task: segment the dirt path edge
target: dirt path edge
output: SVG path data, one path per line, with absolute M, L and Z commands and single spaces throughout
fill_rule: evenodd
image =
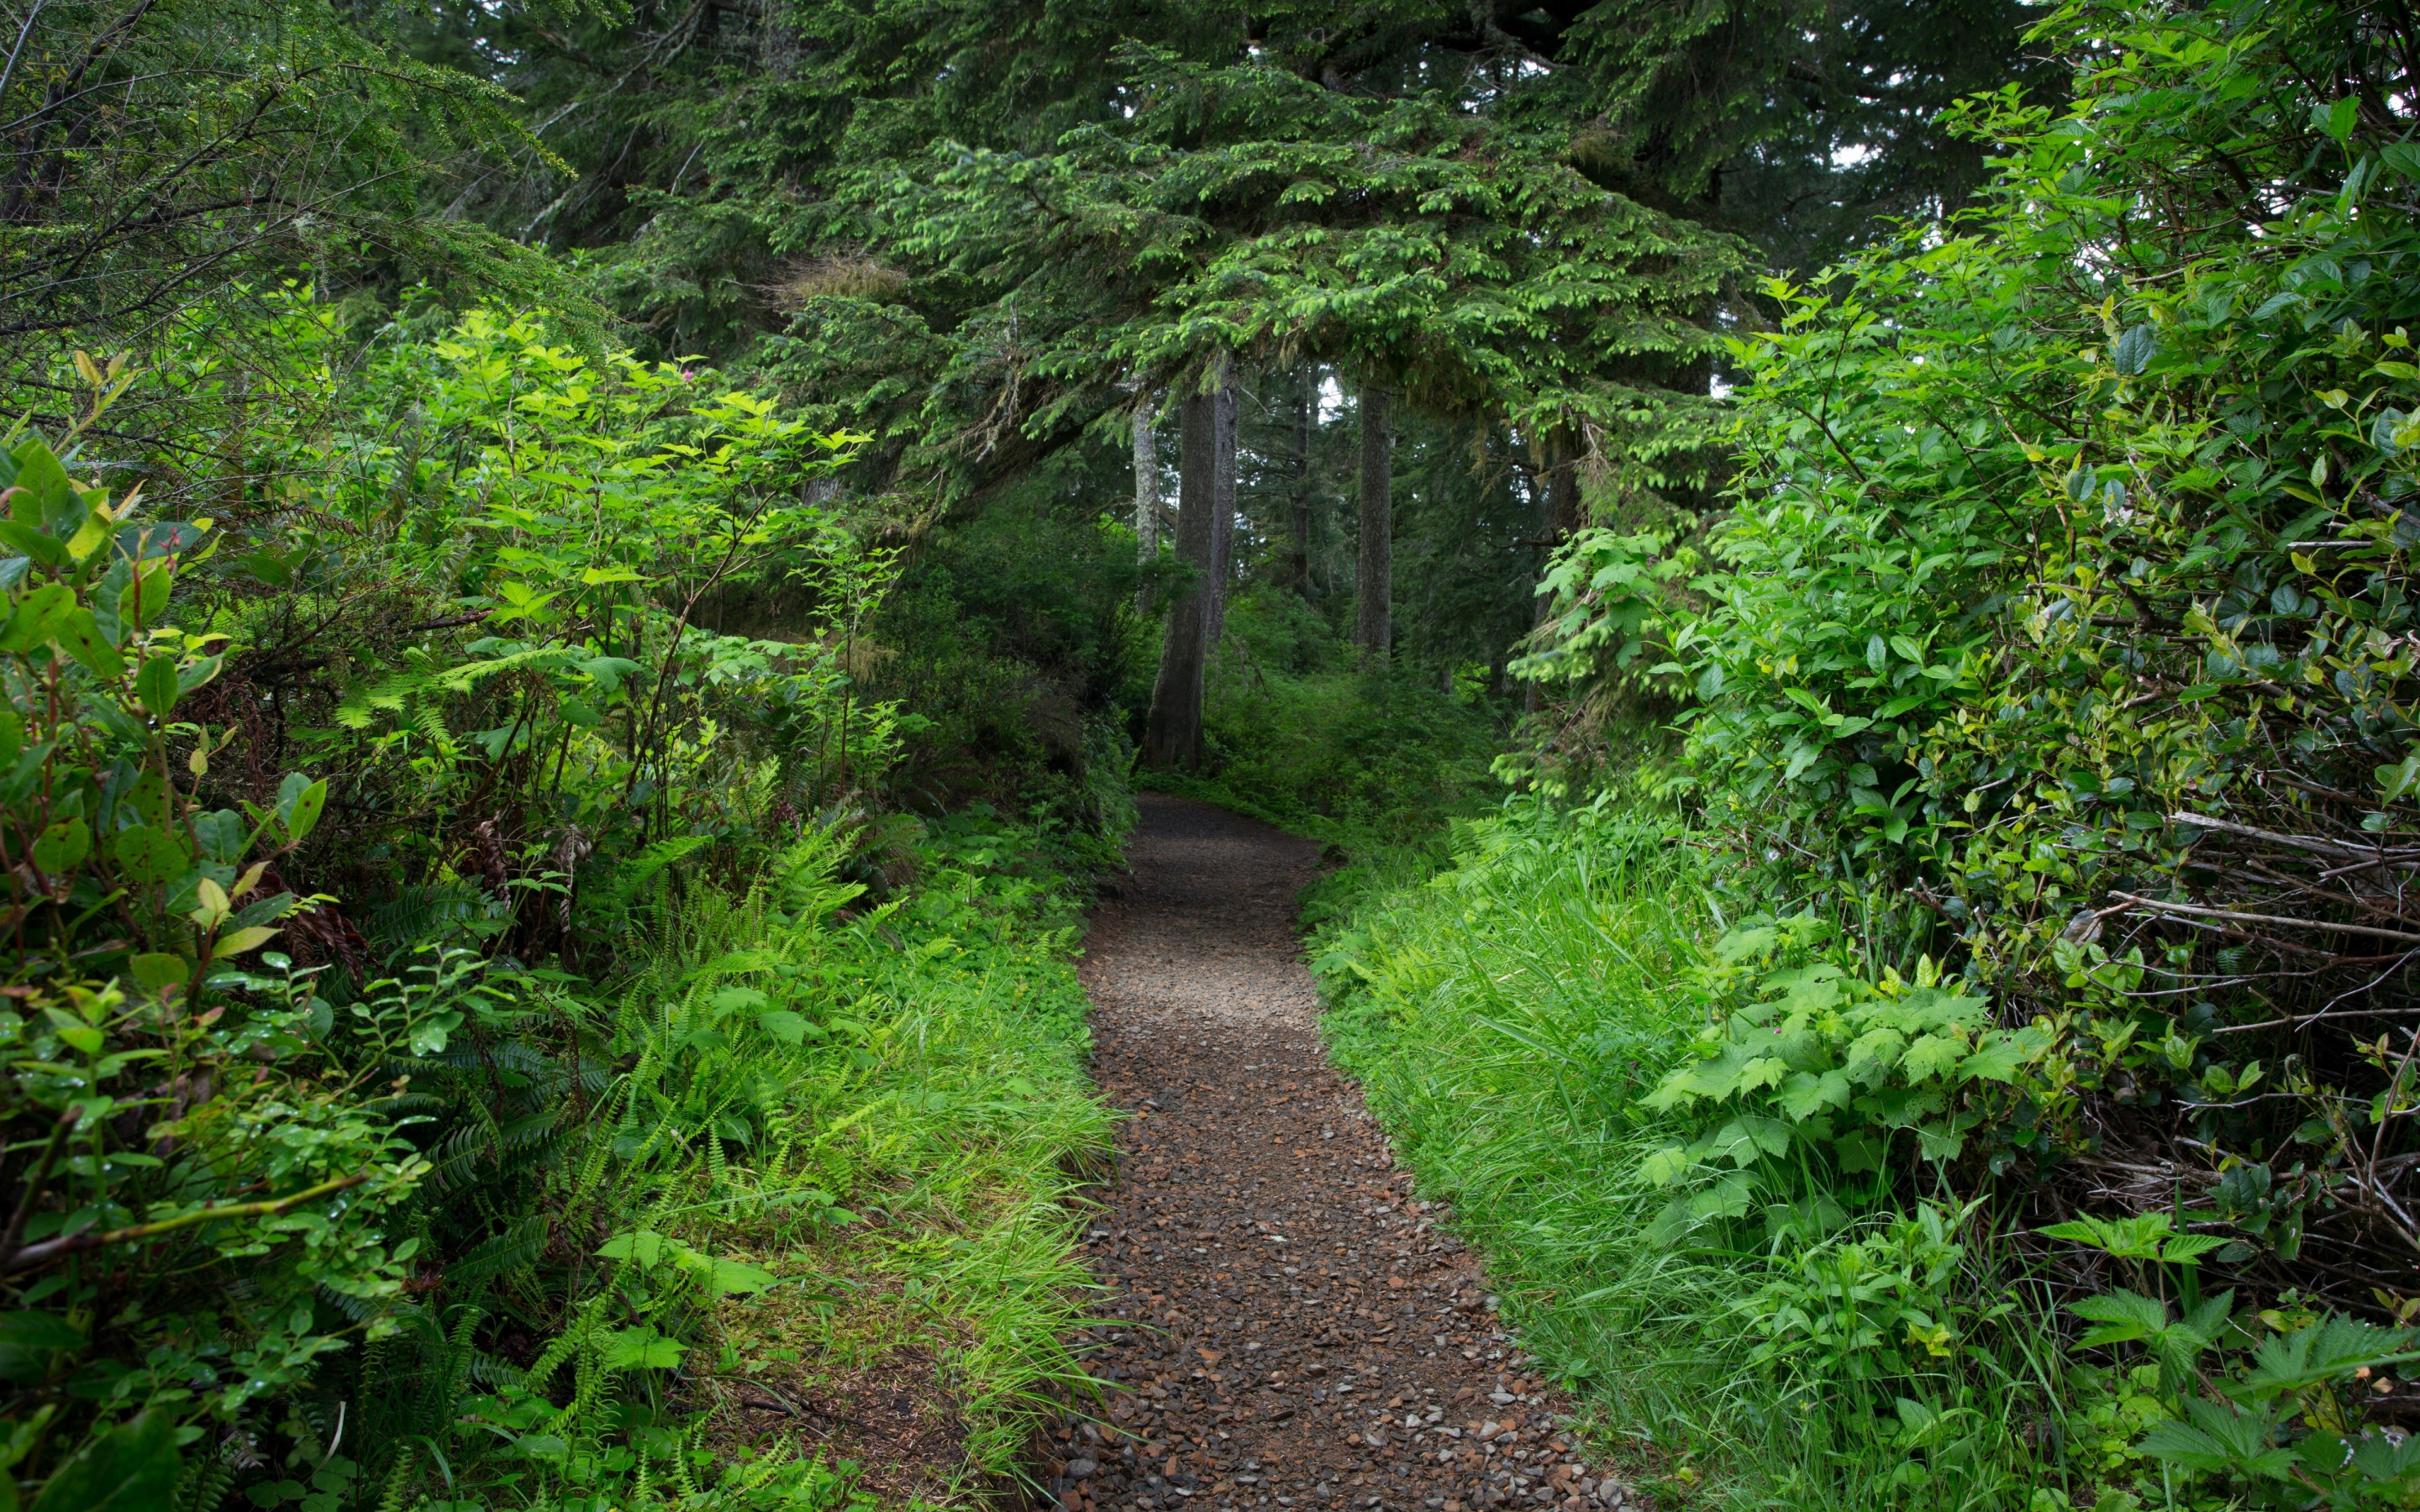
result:
M 1318 844 L 1202 803 L 1146 793 L 1128 856 L 1132 872 L 1094 914 L 1081 975 L 1094 1006 L 1094 1074 L 1121 1111 L 1117 1171 L 1085 1242 L 1106 1320 L 1078 1341 L 1093 1374 L 1110 1384 L 1096 1416 L 1063 1418 L 1047 1446 L 1047 1489 L 1068 1512 L 1164 1512 L 1187 1504 L 1227 1512 L 1297 1506 L 1439 1512 L 1511 1506 L 1618 1512 L 1636 1499 L 1562 1433 L 1569 1408 L 1499 1327 L 1480 1264 L 1418 1195 L 1353 1084 L 1330 1064 L 1318 1030 L 1319 1002 L 1295 925 L 1295 898 L 1319 871 Z

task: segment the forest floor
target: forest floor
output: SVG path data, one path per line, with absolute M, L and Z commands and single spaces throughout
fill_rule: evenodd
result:
M 1317 1029 L 1318 998 L 1295 930 L 1295 896 L 1320 871 L 1319 845 L 1205 804 L 1144 793 L 1125 879 L 1094 915 L 1081 974 L 1094 1006 L 1095 1075 L 1123 1112 L 1117 1173 L 1086 1243 L 1107 1319 L 1081 1341 L 1091 1373 L 1111 1384 L 1102 1402 L 1058 1424 L 1042 1471 L 1068 1512 L 1313 1505 L 1449 1512 L 1500 1505 L 1620 1508 L 1631 1495 L 1562 1435 L 1568 1404 L 1543 1384 L 1498 1325 L 1478 1260 L 1449 1232 L 1445 1210 L 1419 1200 L 1355 1087 L 1330 1065 Z

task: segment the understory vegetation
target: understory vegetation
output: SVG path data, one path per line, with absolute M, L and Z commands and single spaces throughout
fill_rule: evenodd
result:
M 1203 773 L 1142 774 L 1147 784 L 1220 804 L 1308 836 L 1364 851 L 1432 840 L 1450 817 L 1474 815 L 1489 809 L 1503 791 L 1490 770 L 1499 748 L 1500 709 L 1468 675 L 1450 687 L 1428 678 L 1369 676 L 1356 666 L 1353 649 L 1309 606 L 1291 594 L 1240 595 L 1228 610 L 1228 640 L 1209 664 L 1205 705 L 1208 760 Z
M 1067 1348 L 1092 1297 L 1074 1247 L 1113 1117 L 1087 1080 L 1078 919 L 1151 784 L 1232 805 L 1333 843 L 1339 867 L 1305 902 L 1336 1051 L 1496 1272 L 1512 1319 L 1671 1506 L 2294 1509 L 2420 1506 L 2420 1017 L 2413 492 L 2420 487 L 2420 29 L 2385 0 L 1833 0 L 1050 4 L 1044 0 L 0 1 L 0 1507 L 582 1512 L 1007 1504 L 1036 1421 L 1094 1389 Z M 880 1433 L 845 1404 L 908 1403 Z
M 1644 1473 L 1689 1504 L 1840 1507 L 2391 1507 L 2420 1499 L 2408 1375 L 2419 1355 L 2412 967 L 2420 936 L 2405 885 L 2415 829 L 2408 553 L 2420 285 L 2406 27 L 2331 7 L 2250 6 L 2176 11 L 2075 6 L 2041 19 L 2031 38 L 2071 62 L 2072 103 L 2052 107 L 2009 90 L 1962 104 L 1951 124 L 1994 144 L 1993 176 L 1969 209 L 1909 227 L 1809 281 L 1768 284 L 1776 321 L 1729 343 L 1741 387 L 1726 508 L 1711 515 L 1600 514 L 1546 573 L 1549 620 L 1515 670 L 1562 695 L 1498 768 L 1526 791 L 1496 815 L 1456 825 L 1450 853 L 1377 851 L 1311 900 L 1333 1040 L 1419 1170 L 1489 1255 L 1528 1346 L 1559 1365 Z
M 1072 1194 L 1109 1127 L 1084 1072 L 1083 1000 L 1070 965 L 1084 878 L 1110 859 L 1131 813 L 1116 774 L 1037 775 L 1015 811 L 975 795 L 921 818 L 880 802 L 914 729 L 846 670 L 898 563 L 794 493 L 856 442 L 809 429 L 708 373 L 551 346 L 535 316 L 391 324 L 356 348 L 309 288 L 265 295 L 253 398 L 288 404 L 295 424 L 254 424 L 240 471 L 182 481 L 215 509 L 165 519 L 143 495 L 77 482 L 53 442 L 22 427 L 9 456 L 5 814 L 16 887 L 12 984 L 0 1021 L 20 1186 L 0 1246 L 17 1300 L 0 1328 L 19 1414 L 4 1453 L 40 1505 L 387 1507 L 824 1506 L 857 1496 L 861 1468 L 930 1503 L 988 1496 L 1016 1476 L 1037 1395 L 1079 1374 L 1058 1339 L 1082 1309 Z M 929 1464 L 865 1467 L 825 1451 L 799 1402 L 830 1404 L 876 1371 L 951 1442 Z M 58 445 L 72 458 L 132 383 L 226 386 L 204 361 L 141 373 L 78 358 L 86 406 Z M 739 633 L 781 594 L 805 600 L 773 638 Z M 353 365 L 340 411 L 314 402 L 339 352 Z

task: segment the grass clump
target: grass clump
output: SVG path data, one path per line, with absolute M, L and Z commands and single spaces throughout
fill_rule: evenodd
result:
M 846 841 L 812 829 L 739 894 L 696 887 L 630 952 L 642 964 L 604 995 L 563 992 L 541 1001 L 552 1011 L 449 1065 L 496 1064 L 508 1086 L 551 1044 L 560 1059 L 623 1068 L 501 1127 L 448 1113 L 413 1216 L 423 1235 L 454 1253 L 481 1212 L 508 1217 L 506 1241 L 469 1249 L 372 1349 L 321 1371 L 316 1389 L 355 1411 L 334 1495 L 389 1498 L 420 1490 L 435 1508 L 665 1505 L 794 1512 L 862 1501 L 939 1507 L 987 1505 L 1013 1484 L 1035 1412 L 1082 1378 L 1066 1347 L 1089 1289 L 1074 1249 L 1081 1173 L 1107 1151 L 1109 1116 L 1085 1077 L 1084 1000 L 1070 965 L 1078 899 L 1047 833 L 979 807 L 892 841 L 915 864 L 917 880 L 865 908 L 861 886 L 834 880 Z M 487 994 L 491 1014 L 522 1002 L 501 981 Z M 304 1442 L 299 1458 L 336 1462 L 334 1443 Z
M 1497 816 L 1455 827 L 1450 863 L 1438 868 L 1407 852 L 1330 878 L 1311 901 L 1329 1039 L 1421 1183 L 1487 1258 L 1505 1316 L 1528 1348 L 1580 1394 L 1594 1430 L 1664 1495 L 1694 1504 L 1830 1508 L 2024 1506 L 2040 1487 L 2083 1505 L 2142 1489 L 2140 1463 L 2118 1434 L 2114 1470 L 2037 1451 L 2040 1444 L 2088 1427 L 2124 1391 L 2037 1354 L 2040 1297 L 2019 1286 L 2024 1273 L 1974 1215 L 1886 1174 L 1850 1172 L 1736 1119 L 1717 1130 L 1718 1149 L 1694 1151 L 1704 1132 L 1658 1090 L 1699 1062 L 1699 1041 L 1736 1014 L 1744 984 L 1776 966 L 1804 968 L 1840 953 L 1840 941 L 1758 951 L 1758 937 L 1777 933 L 1682 823 L 1604 803 L 1569 812 L 1520 799 Z

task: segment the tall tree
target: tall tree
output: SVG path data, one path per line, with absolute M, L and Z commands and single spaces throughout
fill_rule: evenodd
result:
M 145 354 L 164 343 L 193 353 L 208 378 L 175 391 L 152 383 L 134 388 L 93 434 L 127 442 L 130 432 L 192 461 L 195 454 L 162 433 L 209 431 L 217 401 L 258 402 L 276 379 L 277 344 L 257 336 L 286 304 L 279 291 L 288 277 L 370 284 L 413 275 L 572 312 L 585 303 L 547 261 L 476 224 L 423 213 L 429 197 L 539 146 L 516 118 L 512 100 L 487 80 L 397 57 L 384 11 L 351 17 L 321 6 L 269 0 L 36 0 L 9 10 L 0 39 L 0 383 L 54 434 L 88 396 L 67 363 L 72 349 Z M 277 393 L 276 403 L 315 402 L 328 386 L 318 373 Z
M 1219 428 L 1219 390 L 1187 390 L 1180 403 L 1180 482 L 1175 543 L 1176 557 L 1192 575 L 1171 603 L 1163 636 L 1162 653 L 1140 753 L 1143 764 L 1156 770 L 1198 770 L 1202 756 L 1202 698 L 1212 597 L 1215 589 L 1213 532 L 1217 509 L 1216 455 Z
M 1138 400 L 1133 424 L 1132 448 L 1134 481 L 1133 522 L 1138 543 L 1138 564 L 1147 568 L 1157 562 L 1159 551 L 1159 474 L 1151 394 L 1144 393 Z M 1149 609 L 1151 591 L 1147 580 L 1137 587 L 1137 609 L 1145 612 Z
M 1358 497 L 1355 641 L 1364 670 L 1374 670 L 1386 665 L 1391 643 L 1393 429 L 1390 394 L 1383 385 L 1364 382 L 1359 398 Z
M 1309 364 L 1297 363 L 1292 370 L 1291 415 L 1293 450 L 1290 515 L 1288 586 L 1306 600 L 1311 597 L 1311 567 L 1312 487 L 1311 455 L 1315 397 L 1315 372 Z
M 1505 423 L 1515 446 L 1559 428 L 1583 438 L 1606 498 L 1696 497 L 1720 455 L 1706 393 L 1714 325 L 1740 303 L 1750 260 L 1738 244 L 1700 228 L 1708 218 L 1766 238 L 1781 207 L 1855 206 L 1866 179 L 1807 179 L 1853 159 L 1897 165 L 1903 195 L 1940 157 L 1916 131 L 1931 89 L 2004 75 L 2017 38 L 1989 0 L 1959 0 L 1959 22 L 1908 31 L 1939 59 L 1891 66 L 1906 0 L 1722 0 L 1677 8 L 1658 1 L 1352 0 L 1341 7 L 1254 0 L 1223 9 L 1159 0 L 811 0 L 702 11 L 642 0 L 632 28 L 606 37 L 540 23 L 529 0 L 450 1 L 461 30 L 536 100 L 588 177 L 512 188 L 516 216 L 561 244 L 636 230 L 612 285 L 672 350 L 756 341 L 761 368 L 815 422 L 872 432 L 851 486 L 895 498 L 903 518 L 971 510 L 1089 438 L 1124 440 L 1130 383 L 1169 384 L 1221 352 L 1264 369 L 1326 363 L 1386 382 L 1404 413 Z
M 1223 364 L 1224 378 L 1218 392 L 1217 426 L 1214 443 L 1214 499 L 1212 589 L 1208 603 L 1207 644 L 1214 652 L 1224 637 L 1226 607 L 1235 569 L 1234 552 L 1237 447 L 1239 424 L 1240 392 L 1233 363 Z

